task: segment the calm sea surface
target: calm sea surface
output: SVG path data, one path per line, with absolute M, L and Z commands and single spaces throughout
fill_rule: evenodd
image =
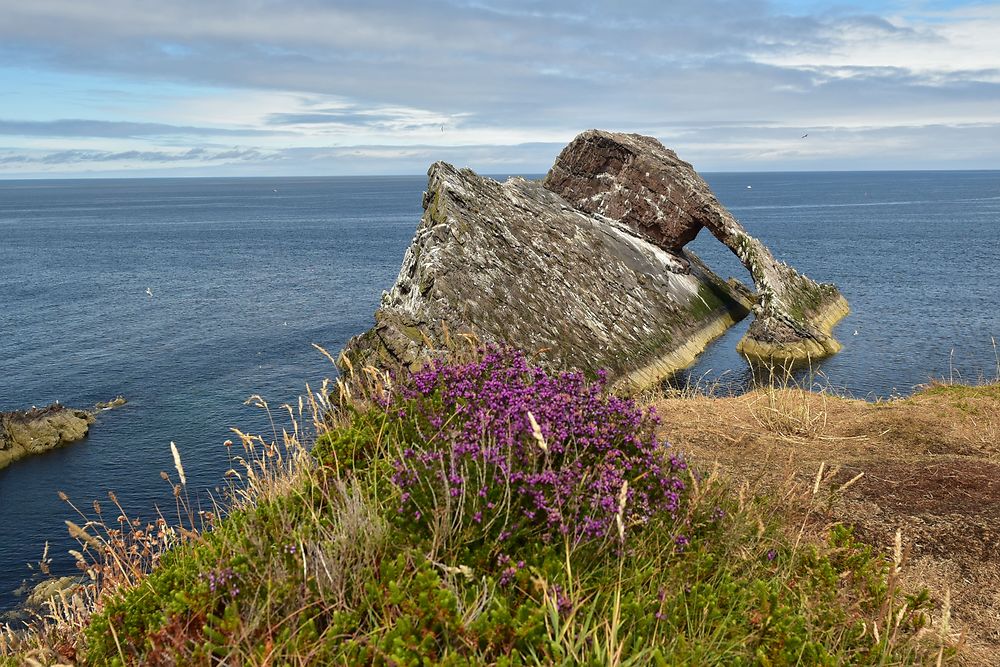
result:
M 174 470 L 168 443 L 177 442 L 192 489 L 213 489 L 226 471 L 228 427 L 261 432 L 266 418 L 242 401 L 259 392 L 273 405 L 290 401 L 334 371 L 310 343 L 318 343 L 335 354 L 349 337 L 369 327 L 382 290 L 390 287 L 419 218 L 424 177 L 288 179 L 181 179 L 0 182 L 0 411 L 59 402 L 83 408 L 122 392 L 130 404 L 101 415 L 85 441 L 0 469 L 0 610 L 15 603 L 13 593 L 49 541 L 57 572 L 72 572 L 64 521 L 75 515 L 55 494 L 62 489 L 82 508 L 114 489 L 130 513 L 150 520 L 156 503 L 170 508 L 169 491 L 158 472 Z M 934 377 L 995 377 L 998 367 L 990 337 L 1000 337 L 1000 172 L 709 174 L 707 178 L 722 202 L 779 257 L 817 279 L 838 283 L 854 310 L 834 331 L 845 350 L 818 366 L 827 383 L 864 398 L 905 393 Z M 697 380 L 744 383 L 750 373 L 734 348 L 746 325 L 735 327 L 708 350 L 689 374 Z M 692 245 L 721 275 L 747 278 L 744 269 L 710 236 Z

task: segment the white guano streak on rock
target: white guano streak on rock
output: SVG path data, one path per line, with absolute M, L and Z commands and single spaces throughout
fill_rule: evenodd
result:
M 639 252 L 654 257 L 663 264 L 664 268 L 670 273 L 682 272 L 684 269 L 681 263 L 672 255 L 663 249 L 635 236 L 629 229 L 617 221 L 601 216 L 602 222 L 606 223 L 607 227 L 620 238 L 626 241 Z M 583 218 L 588 219 L 586 215 L 580 214 Z

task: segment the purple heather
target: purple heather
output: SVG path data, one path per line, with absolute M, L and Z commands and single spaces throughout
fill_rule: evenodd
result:
M 628 482 L 623 519 L 628 526 L 644 524 L 659 513 L 676 514 L 681 507 L 686 463 L 655 437 L 656 414 L 606 391 L 606 374 L 600 372 L 592 383 L 579 372 L 550 373 L 540 367 L 530 365 L 523 353 L 510 349 L 488 348 L 478 361 L 461 364 L 435 363 L 397 382 L 395 393 L 382 405 L 407 439 L 394 463 L 393 482 L 400 490 L 401 508 L 417 522 L 442 510 L 461 514 L 459 524 L 487 526 L 501 542 L 520 530 L 540 534 L 544 540 L 567 535 L 576 543 L 605 539 L 614 535 L 622 488 Z M 539 447 L 539 431 L 547 446 Z

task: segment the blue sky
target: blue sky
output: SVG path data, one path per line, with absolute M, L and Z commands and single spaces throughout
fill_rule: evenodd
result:
M 0 0 L 0 178 L 84 176 L 416 174 L 439 158 L 488 173 L 545 172 L 560 148 L 580 131 L 593 127 L 653 134 L 702 171 L 1000 168 L 1000 2 L 882 0 L 874 2 L 671 0 L 598 1 L 580 0 L 373 0 L 351 3 L 320 0 Z

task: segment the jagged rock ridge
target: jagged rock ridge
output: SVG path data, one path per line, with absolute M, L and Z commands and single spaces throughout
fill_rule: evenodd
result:
M 668 252 L 679 254 L 703 227 L 734 252 L 749 271 L 759 296 L 754 309 L 755 319 L 738 348 L 746 356 L 785 361 L 826 356 L 841 349 L 829 333 L 833 325 L 848 312 L 848 304 L 834 285 L 817 283 L 775 259 L 766 246 L 746 232 L 733 215 L 720 204 L 705 181 L 687 164 L 653 137 L 593 130 L 578 135 L 561 153 L 542 184 L 579 209 L 624 223 Z
M 744 291 L 718 278 L 691 253 L 668 253 L 622 224 L 576 208 L 538 183 L 514 177 L 503 184 L 441 162 L 432 165 L 423 204 L 425 211 L 394 286 L 384 294 L 373 329 L 351 340 L 344 351 L 354 362 L 415 366 L 464 332 L 475 334 L 482 342 L 504 342 L 541 355 L 542 360 L 556 368 L 606 369 L 613 380 L 635 387 L 646 386 L 689 364 L 708 342 L 748 313 L 750 303 Z

